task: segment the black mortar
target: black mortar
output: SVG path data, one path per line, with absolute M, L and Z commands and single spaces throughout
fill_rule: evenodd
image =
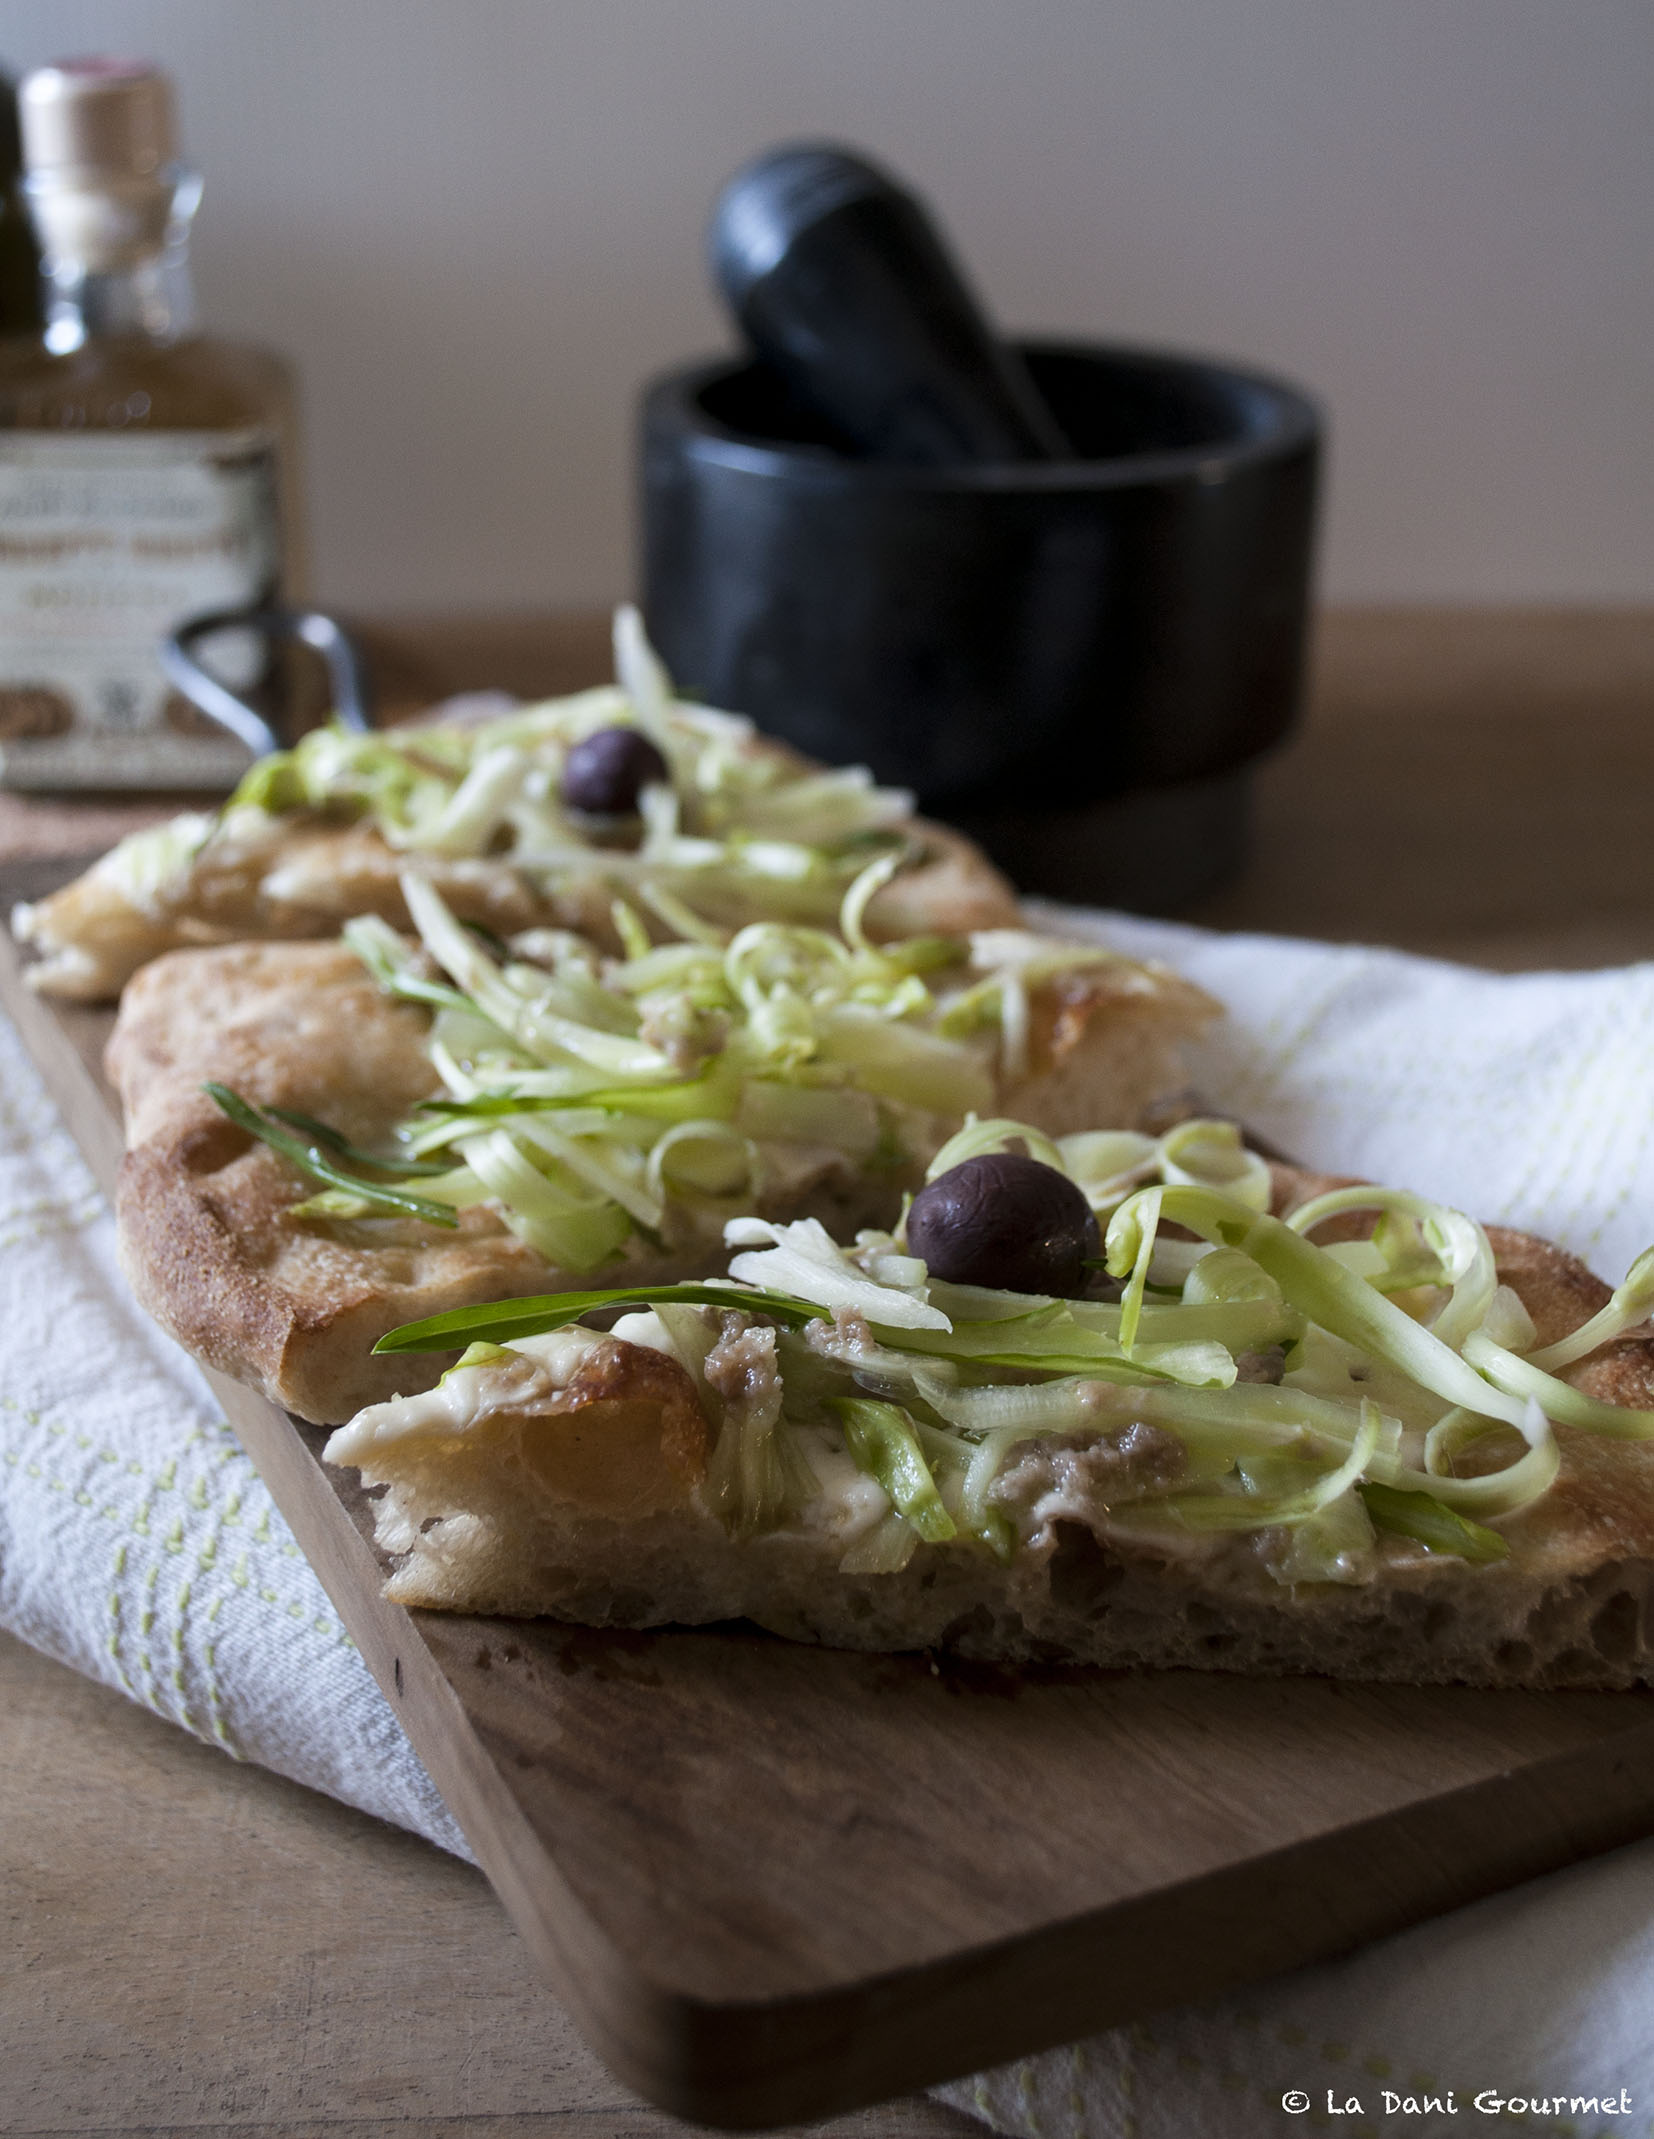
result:
M 1320 423 L 1314 405 L 1292 387 L 1249 370 L 1117 346 L 1022 343 L 1034 380 L 1075 450 L 1075 459 L 926 468 L 853 459 L 754 362 L 700 363 L 655 382 L 643 404 L 644 605 L 650 634 L 684 693 L 752 716 L 764 730 L 831 764 L 867 762 L 881 782 L 913 788 L 924 811 L 970 831 L 1024 890 L 1164 912 L 1189 902 L 1233 872 L 1244 856 L 1251 765 L 1292 727 L 1300 700 L 1314 530 Z

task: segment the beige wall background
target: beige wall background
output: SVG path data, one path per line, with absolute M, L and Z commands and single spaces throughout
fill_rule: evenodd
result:
M 1322 586 L 1340 601 L 1641 602 L 1654 598 L 1654 7 L 1646 0 L 755 0 L 10 0 L 0 15 L 0 60 L 14 68 L 93 48 L 153 54 L 178 77 L 187 151 L 208 177 L 195 248 L 203 305 L 216 328 L 279 345 L 298 362 L 304 387 L 315 586 L 339 604 L 399 609 L 601 602 L 631 584 L 633 397 L 650 372 L 728 341 L 703 269 L 703 225 L 717 185 L 750 152 L 792 134 L 835 134 L 903 169 L 940 209 L 1002 322 L 1228 353 L 1294 375 L 1323 397 L 1334 429 Z

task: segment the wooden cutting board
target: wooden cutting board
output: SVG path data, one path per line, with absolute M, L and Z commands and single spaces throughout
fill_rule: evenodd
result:
M 739 1627 L 629 1635 L 406 1611 L 385 1603 L 366 1496 L 318 1459 L 325 1436 L 235 1384 L 208 1378 L 547 1979 L 619 2078 L 677 2114 L 736 2128 L 814 2118 L 933 2082 L 1334 1953 L 1500 1887 L 1654 1831 L 1654 1695 L 1527 1694 L 1240 1680 L 1196 1674 L 1013 1673 L 926 1657 L 872 1658 L 797 1647 Z M 114 1105 L 98 1067 L 108 1014 L 53 1006 L 28 991 L 9 943 L 0 950 L 0 1000 L 21 1027 L 95 1173 L 109 1186 L 121 1152 Z M 25 886 L 0 871 L 3 903 Z

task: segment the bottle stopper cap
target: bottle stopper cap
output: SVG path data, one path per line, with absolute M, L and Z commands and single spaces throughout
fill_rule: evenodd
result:
M 69 59 L 31 71 L 21 82 L 18 98 L 25 163 L 32 173 L 95 184 L 98 180 L 154 180 L 175 158 L 176 148 L 171 85 L 166 75 L 148 62 L 105 57 Z

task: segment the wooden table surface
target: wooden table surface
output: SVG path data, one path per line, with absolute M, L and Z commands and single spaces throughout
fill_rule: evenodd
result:
M 637 2102 L 607 2076 L 527 1969 L 510 1926 L 479 1875 L 420 1842 L 264 1772 L 234 1765 L 131 1704 L 0 1635 L 0 2133 L 379 2135 L 548 2129 L 575 2139 L 663 2139 L 688 2128 Z M 1211 925 L 1381 942 L 1497 967 L 1598 965 L 1654 956 L 1654 612 L 1359 611 L 1323 620 L 1305 729 L 1259 776 L 1255 856 L 1243 877 L 1188 916 Z M 405 707 L 456 689 L 491 686 L 532 694 L 569 688 L 605 673 L 605 620 L 566 616 L 379 625 L 370 634 L 388 703 Z M 54 862 L 90 851 L 164 805 L 0 799 L 0 857 Z M 828 2135 L 943 2135 L 981 2128 L 927 2101 L 908 2101 L 815 2127 Z

